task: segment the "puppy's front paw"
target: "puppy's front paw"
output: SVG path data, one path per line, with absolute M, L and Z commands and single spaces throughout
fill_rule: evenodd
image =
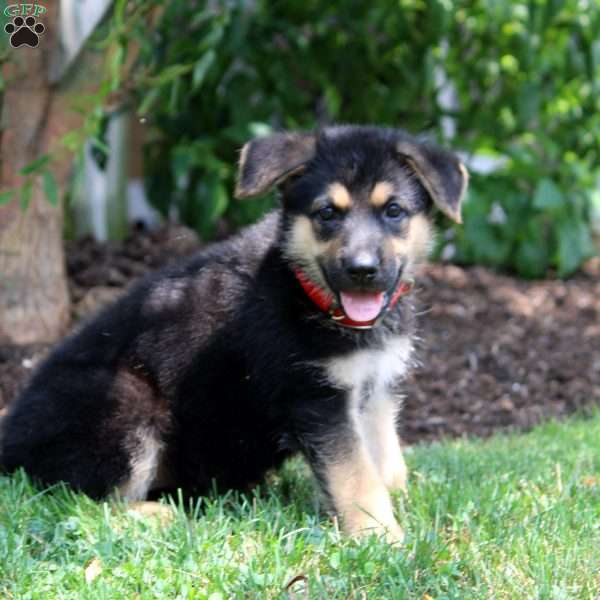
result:
M 391 491 L 401 491 L 405 493 L 407 492 L 407 467 L 401 451 L 400 451 L 395 455 L 393 460 L 389 460 L 384 466 L 382 476 L 384 482 L 387 489 Z
M 361 539 L 373 535 L 384 538 L 389 544 L 398 544 L 403 542 L 404 538 L 404 532 L 398 523 L 394 519 L 385 523 L 381 522 L 374 518 L 366 515 L 357 516 L 353 519 L 347 519 L 344 523 L 344 530 L 350 536 L 357 539 Z
M 400 544 L 404 541 L 405 535 L 403 530 L 396 522 L 390 526 L 386 527 L 384 535 L 386 540 L 389 544 Z
M 129 504 L 127 507 L 129 513 L 141 518 L 148 519 L 157 519 L 162 526 L 167 526 L 174 520 L 176 515 L 172 508 L 172 507 L 152 501 L 139 501 Z

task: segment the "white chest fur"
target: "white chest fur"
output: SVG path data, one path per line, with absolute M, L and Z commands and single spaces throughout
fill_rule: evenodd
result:
M 382 349 L 362 349 L 340 358 L 335 358 L 328 361 L 325 366 L 330 380 L 337 385 L 359 393 L 362 386 L 368 382 L 375 389 L 382 390 L 396 380 L 403 378 L 408 370 L 413 349 L 411 341 L 408 336 L 394 336 L 387 340 Z

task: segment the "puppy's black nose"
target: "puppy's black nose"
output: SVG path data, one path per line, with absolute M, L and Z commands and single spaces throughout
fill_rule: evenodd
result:
M 368 255 L 358 255 L 346 261 L 346 270 L 351 279 L 356 283 L 363 284 L 373 281 L 377 274 L 379 267 L 379 261 L 376 256 Z

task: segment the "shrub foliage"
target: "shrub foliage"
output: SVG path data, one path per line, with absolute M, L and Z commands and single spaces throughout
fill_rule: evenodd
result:
M 274 200 L 234 202 L 231 198 L 237 153 L 246 139 L 279 128 L 309 128 L 334 121 L 378 123 L 406 128 L 461 150 L 468 158 L 488 156 L 500 165 L 490 174 L 474 174 L 465 210 L 465 226 L 445 229 L 439 250 L 461 263 L 480 263 L 513 270 L 525 276 L 543 276 L 550 269 L 562 276 L 573 272 L 593 251 L 589 225 L 593 190 L 599 179 L 600 141 L 600 4 L 575 0 L 535 0 L 508 2 L 477 0 L 467 3 L 445 0 L 323 1 L 284 2 L 229 0 L 207 2 L 140 0 L 117 3 L 107 26 L 114 86 L 127 91 L 149 132 L 145 153 L 150 200 L 166 215 L 175 205 L 183 219 L 209 237 L 220 218 L 239 225 L 257 218 Z M 134 67 L 129 50 L 135 49 Z

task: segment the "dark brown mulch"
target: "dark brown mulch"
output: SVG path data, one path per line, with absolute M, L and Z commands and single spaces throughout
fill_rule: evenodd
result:
M 406 438 L 410 440 L 467 434 L 487 435 L 498 429 L 511 428 L 526 429 L 549 417 L 561 417 L 593 405 L 600 406 L 600 264 L 589 264 L 584 273 L 568 281 L 550 280 L 531 282 L 497 274 L 480 267 L 464 269 L 448 265 L 429 265 L 422 283 L 421 298 L 430 311 L 422 319 L 422 366 L 410 381 L 404 415 Z
M 600 403 L 600 260 L 589 264 L 583 273 L 568 281 L 551 280 L 527 282 L 478 267 L 465 269 L 450 265 L 429 265 L 420 281 L 419 298 L 424 311 L 421 320 L 421 366 L 407 382 L 403 424 L 404 438 L 409 442 L 466 434 L 487 435 L 498 429 L 526 429 L 547 418 L 564 416 Z M 122 293 L 123 288 L 141 275 L 197 248 L 200 243 L 187 229 L 171 227 L 154 232 L 137 231 L 124 243 L 98 244 L 89 239 L 67 244 L 67 257 L 74 316 L 85 316 Z M 43 347 L 18 348 L 0 345 L 0 410 L 11 400 L 47 349 Z

